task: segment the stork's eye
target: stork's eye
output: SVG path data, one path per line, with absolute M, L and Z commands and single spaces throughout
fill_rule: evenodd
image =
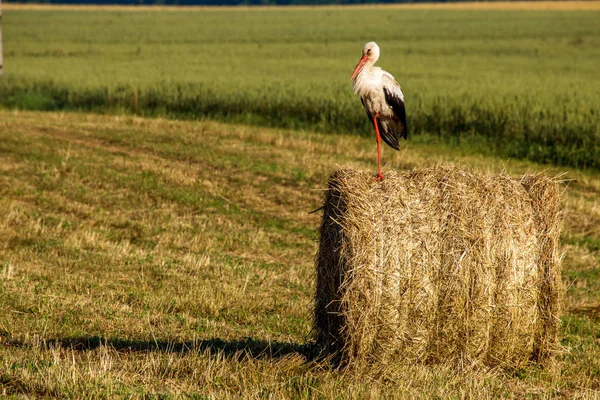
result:
M 367 52 L 367 54 L 370 54 L 371 50 L 372 49 L 368 49 Z

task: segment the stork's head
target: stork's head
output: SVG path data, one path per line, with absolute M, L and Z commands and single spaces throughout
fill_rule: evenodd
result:
M 363 47 L 362 52 L 362 56 L 357 65 L 351 78 L 352 81 L 358 75 L 365 65 L 373 65 L 378 59 L 380 54 L 380 50 L 378 45 L 374 42 L 367 42 Z

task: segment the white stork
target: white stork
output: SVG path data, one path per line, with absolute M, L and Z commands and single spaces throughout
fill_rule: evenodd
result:
M 369 118 L 374 125 L 377 138 L 378 162 L 378 171 L 377 180 L 383 180 L 381 164 L 381 138 L 394 149 L 399 150 L 399 138 L 407 139 L 408 131 L 403 93 L 400 86 L 391 74 L 374 65 L 379 58 L 380 50 L 376 42 L 370 42 L 365 44 L 362 50 L 362 57 L 358 63 L 351 78 L 354 92 L 359 95 Z

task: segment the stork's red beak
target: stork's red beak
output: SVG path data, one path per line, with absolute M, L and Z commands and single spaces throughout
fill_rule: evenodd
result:
M 358 63 L 351 77 L 351 80 L 355 80 L 354 79 L 362 69 L 364 65 L 368 59 L 367 55 L 363 55 L 363 56 Z

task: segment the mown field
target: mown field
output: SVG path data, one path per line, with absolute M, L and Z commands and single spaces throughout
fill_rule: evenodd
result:
M 0 82 L 0 105 L 33 110 L 79 110 L 199 119 L 207 118 L 285 128 L 301 128 L 324 132 L 372 134 L 359 102 L 351 93 L 349 78 L 365 41 L 376 40 L 382 48 L 380 65 L 395 75 L 405 90 L 410 130 L 422 140 L 476 148 L 480 153 L 585 168 L 600 169 L 600 79 L 597 71 L 600 64 L 600 9 L 576 10 L 510 10 L 429 8 L 354 8 L 242 9 L 142 10 L 33 8 L 8 6 L 3 17 L 5 76 Z
M 391 398 L 597 398 L 600 394 L 600 245 L 600 175 L 570 168 L 565 179 L 572 179 L 565 191 L 564 280 L 567 288 L 561 342 L 563 350 L 554 366 L 544 369 L 526 364 L 513 369 L 461 371 L 445 365 L 380 365 L 367 372 L 337 372 L 326 362 L 317 362 L 311 336 L 314 256 L 319 213 L 308 214 L 319 207 L 328 175 L 339 165 L 375 171 L 374 138 L 226 124 L 76 113 L 20 112 L 0 110 L 0 396 L 25 396 L 68 398 Z M 466 163 L 483 170 L 497 171 L 505 167 L 514 175 L 545 168 L 537 164 L 484 157 L 466 149 L 410 142 L 401 152 L 384 151 L 387 168 L 406 169 L 431 160 Z M 550 167 L 548 174 L 564 173 L 564 168 Z

